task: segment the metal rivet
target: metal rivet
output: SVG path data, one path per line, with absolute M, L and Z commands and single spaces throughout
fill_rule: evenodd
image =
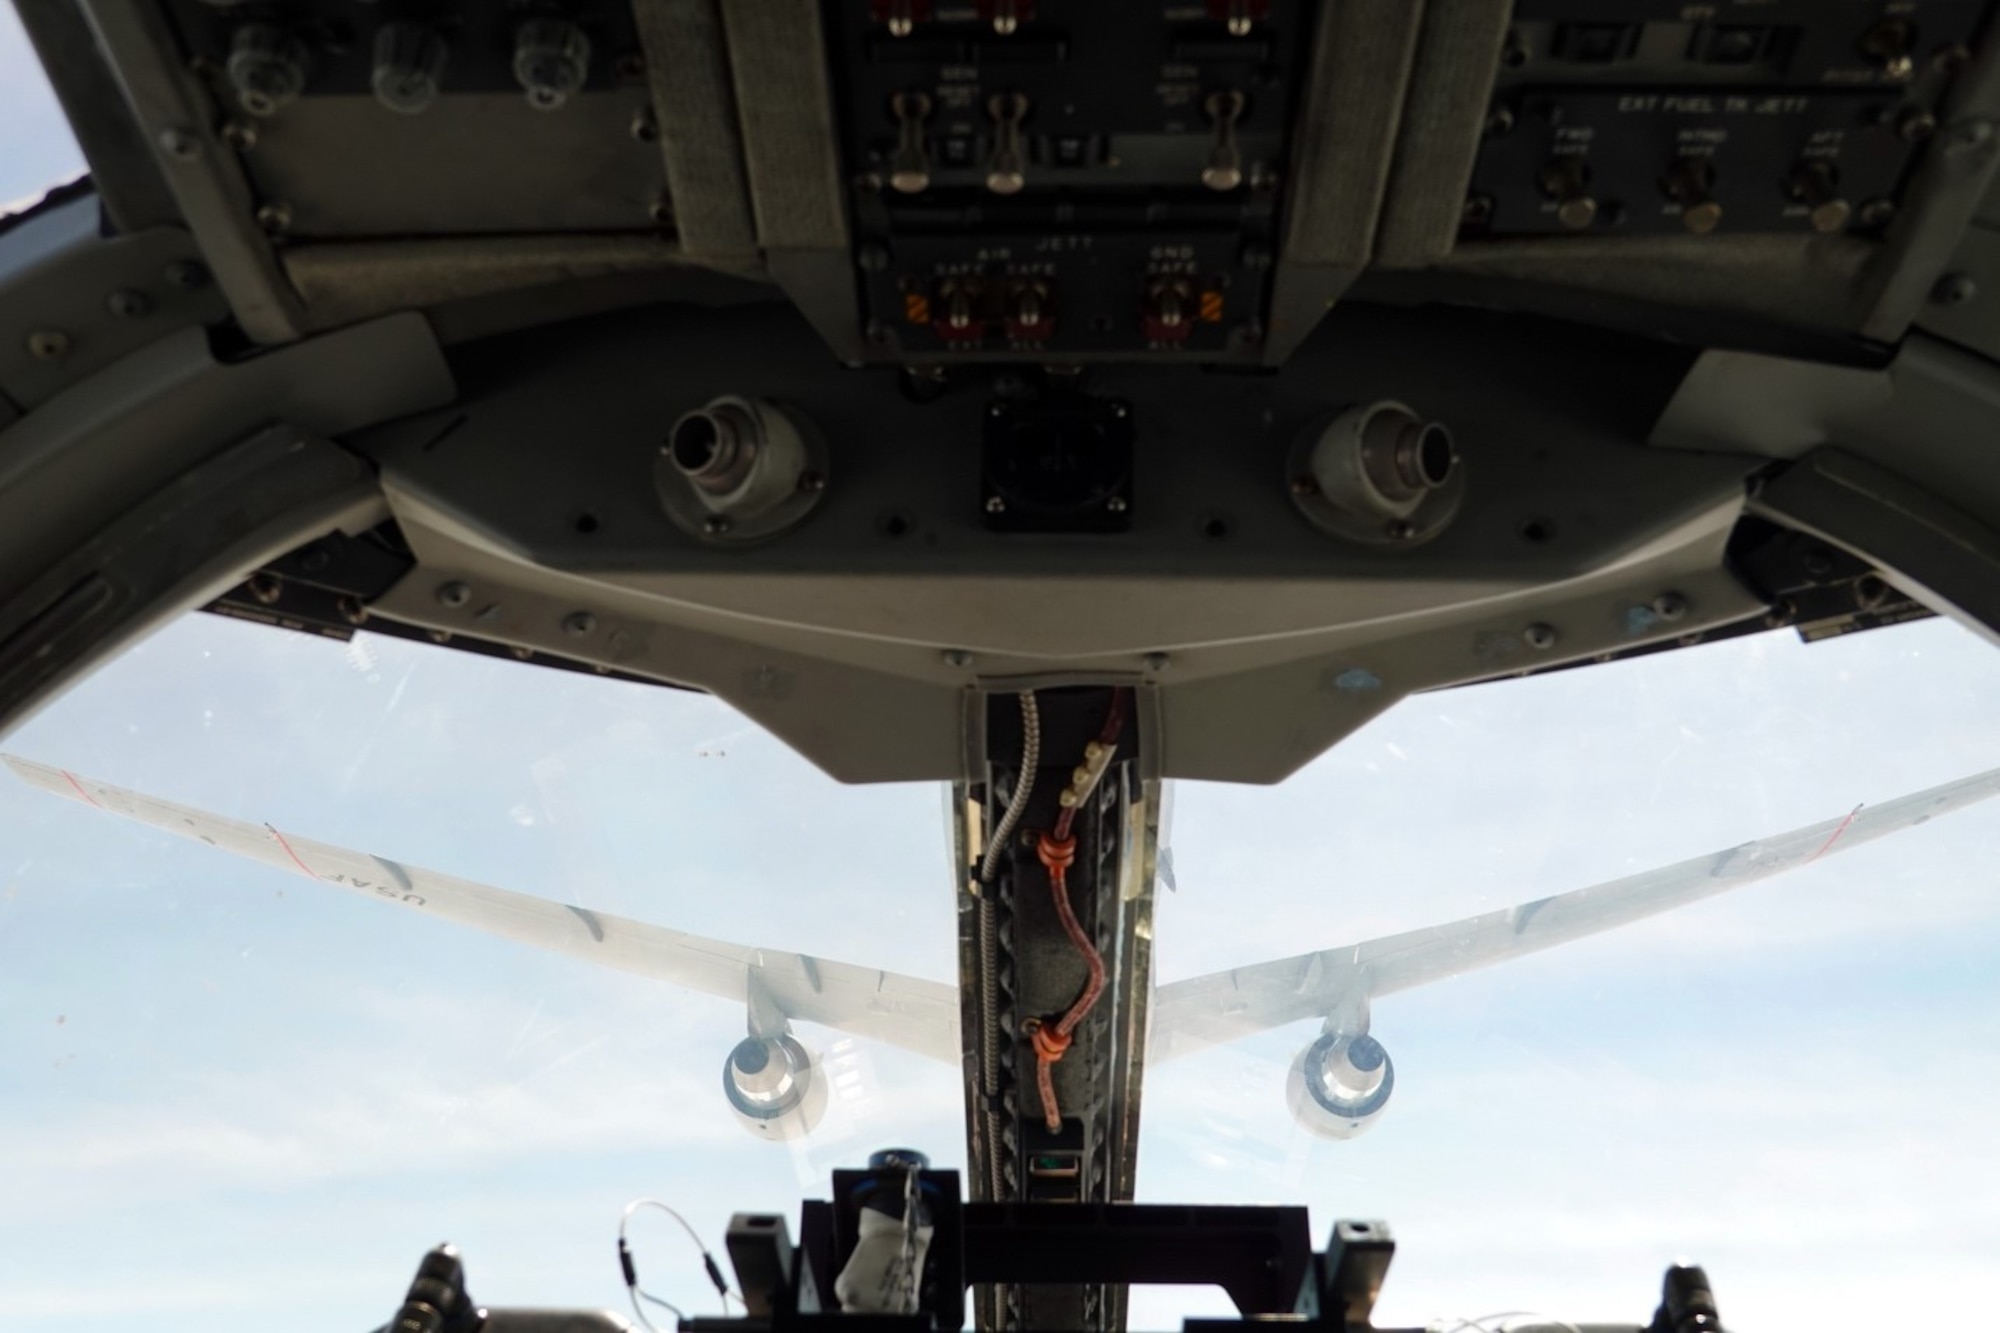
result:
M 510 650 L 511 654 L 518 660 L 527 661 L 533 658 L 533 651 L 531 648 L 516 646 Z
M 1949 153 L 1962 153 L 1976 148 L 1986 143 L 1993 137 L 1994 127 L 1989 120 L 1974 119 L 1954 123 L 1946 133 L 1945 149 Z
M 1931 301 L 1946 306 L 1956 306 L 1968 303 L 1976 297 L 1978 292 L 1977 285 L 1971 277 L 1963 273 L 1953 273 L 1942 276 L 1931 290 Z
M 596 625 L 596 620 L 592 613 L 585 611 L 577 611 L 564 618 L 562 625 L 564 632 L 573 637 L 582 637 L 592 632 Z
M 1676 591 L 1666 591 L 1655 597 L 1650 606 L 1654 614 L 1664 621 L 1676 621 L 1685 616 L 1689 609 L 1688 599 L 1682 594 Z
M 224 125 L 221 131 L 222 138 L 229 146 L 239 152 L 248 152 L 256 146 L 258 139 L 257 129 L 250 123 L 239 120 L 231 120 Z
M 1124 419 L 1129 416 L 1129 406 L 1123 402 L 1113 402 L 1110 407 L 1111 415 L 1117 419 Z
M 671 201 L 665 197 L 661 197 L 651 204 L 648 211 L 650 219 L 657 225 L 666 226 L 673 224 L 674 216 Z
M 275 604 L 281 597 L 283 592 L 283 583 L 277 576 L 267 573 L 259 573 L 248 580 L 248 588 L 254 600 L 265 605 Z
M 168 264 L 164 270 L 163 276 L 168 285 L 181 290 L 195 290 L 206 286 L 210 280 L 210 273 L 204 264 L 193 260 L 179 260 Z
M 27 351 L 32 358 L 43 361 L 57 360 L 68 353 L 71 343 L 67 334 L 54 328 L 32 331 L 26 339 Z
M 292 217 L 290 207 L 283 203 L 270 203 L 261 206 L 256 210 L 255 218 L 260 227 L 268 233 L 275 235 L 287 231 L 291 225 Z
M 1558 633 L 1554 627 L 1545 623 L 1537 622 L 1526 627 L 1522 633 L 1522 641 L 1529 647 L 1536 650 L 1547 650 L 1555 646 L 1558 639 Z
M 121 289 L 112 293 L 107 299 L 106 308 L 112 315 L 123 318 L 138 318 L 149 314 L 152 308 L 151 302 L 143 293 L 128 289 Z
M 1310 497 L 1319 493 L 1319 487 L 1315 478 L 1309 475 L 1302 475 L 1292 479 L 1289 485 L 1291 494 L 1298 497 Z
M 1408 520 L 1399 519 L 1388 522 L 1384 527 L 1385 536 L 1397 541 L 1405 541 L 1413 539 L 1417 534 L 1417 527 Z
M 160 131 L 157 140 L 160 148 L 170 157 L 183 162 L 196 160 L 202 156 L 202 142 L 198 137 L 184 129 L 171 127 Z
M 434 629 L 429 632 L 428 637 L 434 643 L 441 645 L 449 643 L 452 637 L 450 631 Z
M 658 139 L 658 125 L 652 108 L 644 108 L 634 114 L 629 127 L 631 138 L 643 143 L 652 143 Z
M 446 607 L 457 608 L 465 605 L 471 600 L 471 590 L 465 582 L 453 581 L 441 585 L 436 592 L 437 600 Z
M 800 474 L 797 484 L 797 490 L 808 493 L 816 493 L 824 490 L 827 483 L 824 475 L 815 471 L 805 471 Z
M 869 272 L 881 272 L 889 266 L 891 257 L 887 248 L 879 243 L 870 243 L 862 246 L 857 255 L 857 263 L 862 270 Z
M 942 659 L 947 665 L 958 668 L 969 667 L 973 661 L 973 654 L 964 650 L 952 649 L 943 651 L 941 655 Z
M 1143 655 L 1142 662 L 1145 669 L 1150 672 L 1163 672 L 1171 667 L 1171 657 L 1165 652 L 1150 652 Z
M 364 624 L 368 618 L 368 612 L 359 599 L 351 595 L 346 595 L 337 599 L 336 608 L 341 617 L 350 624 L 358 626 Z
M 996 495 L 988 498 L 985 502 L 985 511 L 990 514 L 1000 514 L 1005 512 L 1007 507 L 1005 501 L 1002 497 Z
M 1872 228 L 1886 226 L 1896 215 L 1896 205 L 1893 200 L 1886 198 L 1876 198 L 1868 201 L 1861 206 L 1858 216 L 1862 226 Z
M 703 530 L 707 535 L 718 536 L 727 534 L 733 527 L 732 521 L 728 516 L 720 514 L 712 514 L 703 519 Z

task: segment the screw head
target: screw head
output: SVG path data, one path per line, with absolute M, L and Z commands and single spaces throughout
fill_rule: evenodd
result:
M 1868 201 L 1861 206 L 1858 217 L 1862 226 L 1872 228 L 1886 226 L 1896 215 L 1896 205 L 1893 200 L 1886 198 L 1876 198 Z
M 872 242 L 862 246 L 857 255 L 857 263 L 862 270 L 869 272 L 879 272 L 885 270 L 889 265 L 891 258 L 887 247 L 879 243 Z
M 652 108 L 648 107 L 640 110 L 634 114 L 628 128 L 632 139 L 642 143 L 652 143 L 658 139 L 658 125 Z
M 1319 487 L 1315 478 L 1310 475 L 1301 475 L 1292 479 L 1289 485 L 1290 493 L 1298 498 L 1310 497 L 1319 494 Z
M 368 618 L 368 612 L 357 597 L 345 595 L 337 598 L 336 607 L 338 612 L 347 623 L 358 626 L 364 624 Z
M 1539 651 L 1545 651 L 1555 646 L 1558 640 L 1558 633 L 1554 627 L 1545 623 L 1537 622 L 1526 627 L 1522 633 L 1522 640 L 1529 648 Z
M 225 143 L 238 152 L 247 152 L 254 148 L 258 140 L 258 133 L 256 127 L 248 122 L 232 119 L 223 126 L 221 133 Z
M 571 637 L 582 637 L 591 633 L 596 626 L 595 616 L 587 611 L 576 611 L 567 616 L 562 623 L 563 631 Z
M 1666 591 L 1655 597 L 1651 604 L 1651 609 L 1660 620 L 1670 622 L 1679 620 L 1687 614 L 1689 607 L 1688 599 L 1682 594 L 1676 591 Z
M 1385 536 L 1397 541 L 1405 541 L 1413 539 L 1417 533 L 1416 525 L 1407 520 L 1399 519 L 1388 522 L 1384 527 Z
M 161 131 L 156 139 L 160 147 L 169 157 L 182 162 L 189 162 L 199 159 L 202 154 L 202 144 L 200 139 L 189 131 L 176 127 L 171 127 Z
M 1978 294 L 1977 285 L 1971 277 L 1963 273 L 1953 273 L 1942 276 L 1932 289 L 1931 298 L 1933 302 L 1946 306 L 1959 306 L 1971 302 Z
M 1462 227 L 1474 228 L 1486 226 L 1491 222 L 1495 208 L 1494 199 L 1489 195 L 1480 194 L 1469 196 L 1462 205 L 1460 223 Z
M 1000 495 L 989 496 L 985 502 L 985 511 L 990 514 L 1000 514 L 1006 511 L 1006 502 Z
M 71 345 L 68 335 L 60 330 L 52 329 L 31 331 L 26 340 L 27 351 L 33 359 L 41 361 L 54 361 L 66 355 Z
M 1155 673 L 1162 672 L 1170 668 L 1171 659 L 1168 653 L 1155 651 L 1144 654 L 1142 658 L 1142 665 L 1146 671 Z
M 269 234 L 276 235 L 281 234 L 289 229 L 292 219 L 291 211 L 288 205 L 280 202 L 275 202 L 260 206 L 256 211 L 255 218 L 260 227 Z
M 732 521 L 728 516 L 721 514 L 711 514 L 704 519 L 702 527 L 705 534 L 713 536 L 719 536 L 727 534 L 733 527 Z
M 809 470 L 801 473 L 797 482 L 797 489 L 802 492 L 809 493 L 817 493 L 825 490 L 827 483 L 826 477 L 821 473 Z
M 1111 415 L 1116 419 L 1126 419 L 1130 414 L 1129 405 L 1121 401 L 1112 403 L 1110 407 Z
M 945 664 L 957 668 L 963 668 L 971 665 L 974 659 L 972 654 L 966 650 L 950 649 L 942 652 L 941 657 Z
M 151 301 L 141 292 L 129 289 L 121 289 L 112 293 L 107 299 L 106 308 L 112 315 L 123 318 L 138 318 L 150 314 L 152 307 Z
M 1488 138 L 1499 138 L 1511 133 L 1516 123 L 1515 114 L 1511 107 L 1501 104 L 1492 108 L 1484 124 L 1484 135 Z
M 1108 498 L 1105 503 L 1105 507 L 1108 512 L 1116 514 L 1127 512 L 1128 504 L 1124 497 L 1115 495 Z
M 202 263 L 192 260 L 180 260 L 167 264 L 163 274 L 164 279 L 169 286 L 182 290 L 194 290 L 206 286 L 210 280 L 209 270 Z
M 277 576 L 266 573 L 259 573 L 248 580 L 248 588 L 254 600 L 265 605 L 275 604 L 281 597 L 283 592 L 283 583 Z
M 463 607 L 471 600 L 471 590 L 465 582 L 453 581 L 441 585 L 436 592 L 437 599 L 442 605 L 452 608 Z

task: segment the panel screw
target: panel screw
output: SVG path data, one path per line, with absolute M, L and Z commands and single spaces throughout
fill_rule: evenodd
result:
M 166 265 L 163 276 L 168 285 L 181 290 L 195 290 L 206 286 L 210 280 L 209 270 L 202 263 L 192 260 L 179 260 Z
M 42 361 L 58 360 L 66 354 L 71 346 L 69 336 L 60 330 L 46 329 L 31 332 L 26 339 L 27 351 L 32 358 Z
M 1110 405 L 1111 415 L 1117 419 L 1126 419 L 1130 413 L 1129 405 L 1123 402 L 1115 402 Z
M 106 308 L 112 315 L 123 318 L 138 318 L 149 314 L 152 307 L 150 301 L 143 293 L 128 289 L 121 289 L 112 293 L 107 299 Z
M 1114 496 L 1108 498 L 1105 504 L 1106 511 L 1116 514 L 1127 512 L 1128 503 L 1122 496 Z
M 947 665 L 957 668 L 963 668 L 971 665 L 973 661 L 973 655 L 968 651 L 956 649 L 944 650 L 941 655 L 942 659 Z
M 815 471 L 805 471 L 800 474 L 797 484 L 798 491 L 809 493 L 816 493 L 825 490 L 827 482 L 824 475 Z
M 1946 306 L 1957 306 L 1969 303 L 1978 295 L 1977 285 L 1971 277 L 1963 273 L 1953 273 L 1942 276 L 1932 289 L 1931 298 L 1933 302 Z
M 1393 540 L 1400 541 L 1406 541 L 1415 537 L 1417 532 L 1416 526 L 1407 520 L 1397 519 L 1385 524 L 1384 531 L 1387 536 Z
M 585 611 L 577 611 L 566 617 L 562 623 L 562 627 L 565 633 L 573 637 L 582 637 L 591 633 L 597 624 L 593 613 Z
M 1858 217 L 1862 226 L 1872 228 L 1886 226 L 1896 215 L 1896 203 L 1888 198 L 1877 198 L 1868 201 L 1861 206 Z
M 275 604 L 282 596 L 283 586 L 279 577 L 266 573 L 259 573 L 248 580 L 248 588 L 254 600 L 265 605 Z
M 872 242 L 862 246 L 857 255 L 857 263 L 862 270 L 869 272 L 880 272 L 888 267 L 891 257 L 887 248 L 881 244 Z
M 347 623 L 358 626 L 364 624 L 368 618 L 368 612 L 357 597 L 346 595 L 336 599 L 336 609 Z
M 159 133 L 157 141 L 161 149 L 169 156 L 179 161 L 188 162 L 199 159 L 202 154 L 202 143 L 198 137 L 181 128 L 166 128 Z
M 300 568 L 309 573 L 323 573 L 332 564 L 332 556 L 323 546 L 313 546 L 300 557 Z
M 437 599 L 442 605 L 452 608 L 462 607 L 468 603 L 471 597 L 471 591 L 468 585 L 458 580 L 441 585 L 436 592 Z
M 985 511 L 990 514 L 1000 514 L 1006 511 L 1006 502 L 1000 495 L 989 496 L 985 503 Z
M 256 211 L 255 218 L 260 227 L 269 234 L 276 235 L 281 234 L 289 229 L 292 220 L 290 207 L 283 203 L 270 203 L 259 207 Z
M 649 107 L 640 110 L 634 114 L 629 126 L 629 133 L 634 140 L 643 143 L 652 143 L 658 139 L 658 126 L 653 110 Z
M 1516 123 L 1516 118 L 1512 108 L 1505 105 L 1499 105 L 1492 108 L 1484 123 L 1484 135 L 1488 138 L 1499 138 L 1511 133 Z
M 221 131 L 222 139 L 232 148 L 239 152 L 248 152 L 256 146 L 258 139 L 256 127 L 247 122 L 239 120 L 231 120 L 224 125 Z
M 1651 604 L 1651 609 L 1660 620 L 1670 622 L 1679 620 L 1686 615 L 1689 608 L 1688 600 L 1684 595 L 1676 591 L 1666 591 L 1655 597 Z
M 657 225 L 668 226 L 673 223 L 674 216 L 670 200 L 663 197 L 654 201 L 649 207 L 648 214 L 651 220 Z
M 720 514 L 712 514 L 703 519 L 703 530 L 707 535 L 718 536 L 727 534 L 733 526 L 732 522 L 728 516 Z
M 1298 497 L 1310 497 L 1318 494 L 1320 488 L 1315 478 L 1310 475 L 1302 475 L 1292 479 L 1289 486 L 1291 494 Z
M 1526 627 L 1522 633 L 1522 640 L 1530 648 L 1540 651 L 1544 651 L 1554 647 L 1558 639 L 1558 634 L 1554 627 L 1544 623 L 1537 622 Z
M 1492 196 L 1482 194 L 1468 197 L 1462 206 L 1460 223 L 1462 227 L 1476 228 L 1486 226 L 1491 222 L 1495 207 Z
M 1171 659 L 1168 653 L 1162 652 L 1150 652 L 1143 655 L 1142 664 L 1147 671 L 1157 673 L 1169 669 L 1171 665 Z

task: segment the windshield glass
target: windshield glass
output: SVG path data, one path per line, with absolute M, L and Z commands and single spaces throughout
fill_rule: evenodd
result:
M 36 201 L 51 187 L 84 174 L 87 168 L 40 64 L 28 42 L 14 5 L 0 5 L 0 215 L 14 212 Z
M 680 1209 L 717 1252 L 727 1215 L 825 1196 L 828 1170 L 900 1142 L 962 1169 L 965 1115 L 955 1066 L 802 1025 L 835 1090 L 823 1125 L 803 1143 L 759 1143 L 727 1111 L 719 1079 L 746 1007 L 478 933 L 46 795 L 6 775 L 0 789 L 0 1049 L 0 1327 L 264 1329 L 278 1310 L 329 1329 L 379 1326 L 423 1249 L 448 1236 L 467 1253 L 474 1295 L 489 1304 L 620 1307 L 613 1238 L 624 1203 L 651 1194 Z M 1396 1063 L 1395 1101 L 1364 1137 L 1331 1143 L 1300 1131 L 1286 1108 L 1285 1072 L 1319 1027 L 1300 1023 L 1158 1066 L 1147 1074 L 1138 1182 L 1142 1200 L 1304 1202 L 1320 1245 L 1334 1217 L 1384 1217 L 1402 1242 L 1379 1314 L 1390 1325 L 1527 1307 L 1578 1319 L 1646 1319 L 1660 1268 L 1682 1254 L 1707 1264 L 1732 1324 L 1788 1327 L 1858 1309 L 1888 1286 L 1911 1320 L 1991 1290 L 2000 1190 L 1983 1111 L 2000 1080 L 1993 1048 L 1996 803 L 1613 933 L 1379 1000 L 1371 1029 Z M 349 644 L 195 615 L 125 654 L 7 740 L 8 752 L 274 831 L 725 941 L 955 982 L 955 926 L 939 786 L 840 787 L 713 699 L 360 634 Z M 2000 750 L 2000 655 L 1940 620 L 1812 646 L 1772 635 L 1409 699 L 1277 789 L 1178 784 L 1156 932 L 1160 984 L 1508 906 L 1787 831 L 1991 766 Z M 663 1217 L 641 1214 L 633 1238 L 647 1286 L 697 1310 L 716 1308 L 686 1239 Z M 1137 1293 L 1134 1328 L 1228 1308 L 1219 1291 Z

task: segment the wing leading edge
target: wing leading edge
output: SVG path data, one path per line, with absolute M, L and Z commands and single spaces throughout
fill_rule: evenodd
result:
M 1783 873 L 2000 794 L 1999 768 L 1792 831 L 1640 874 L 1446 923 L 1172 983 L 1154 995 L 1149 1062 L 1159 1062 L 1289 1023 L 1333 1015 L 1343 1008 L 1603 932 Z
M 474 882 L 186 807 L 11 756 L 0 756 L 20 777 L 39 788 L 278 869 L 532 946 L 748 1004 L 756 1015 L 774 1007 L 784 1016 L 870 1038 L 955 1065 L 960 1061 L 958 992 L 954 986 L 824 959 L 719 941 Z

